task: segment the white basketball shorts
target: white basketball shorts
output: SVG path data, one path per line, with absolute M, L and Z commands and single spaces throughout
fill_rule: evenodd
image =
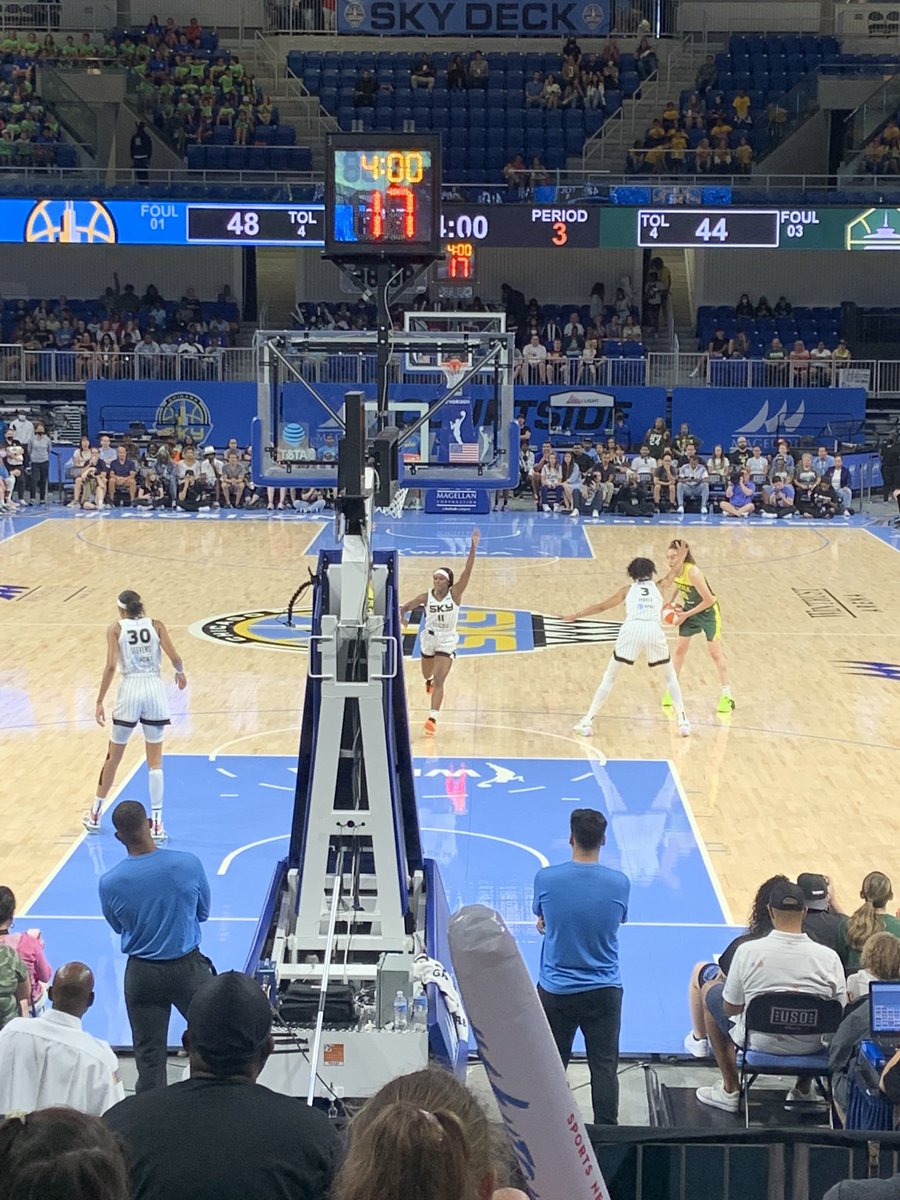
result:
M 133 730 L 139 722 L 142 726 L 145 740 L 150 743 L 163 741 L 165 726 L 170 723 L 170 714 L 164 686 L 161 678 L 153 675 L 126 675 L 121 678 L 112 715 L 110 740 L 117 744 L 126 744 Z
M 420 649 L 423 657 L 428 657 L 438 654 L 453 657 L 459 642 L 459 635 L 455 632 L 444 632 L 427 629 L 422 632 L 420 639 Z
M 645 654 L 649 666 L 663 665 L 670 660 L 670 655 L 667 640 L 662 628 L 653 621 L 633 620 L 626 620 L 621 627 L 614 648 L 614 657 L 617 661 L 632 665 L 640 654 Z

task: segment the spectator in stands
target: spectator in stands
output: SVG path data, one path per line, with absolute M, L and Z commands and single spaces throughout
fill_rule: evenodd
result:
M 791 483 L 793 479 L 795 466 L 793 457 L 787 452 L 785 443 L 779 443 L 778 451 L 773 457 L 770 463 L 769 470 L 769 475 L 770 479 L 774 479 L 775 475 L 780 474 L 784 477 L 785 481 Z
M 684 459 L 678 468 L 677 497 L 679 513 L 684 513 L 685 500 L 700 500 L 701 514 L 708 514 L 710 488 L 707 468 L 697 455 L 693 443 L 687 443 Z
M 814 466 L 811 454 L 804 452 L 801 458 L 800 464 L 796 467 L 793 482 L 795 489 L 797 506 L 802 515 L 807 516 L 812 515 L 812 507 L 811 494 L 819 477 Z
M 551 450 L 540 472 L 540 506 L 543 512 L 557 511 L 563 499 L 562 484 L 562 471 L 557 454 Z
M 731 463 L 721 444 L 714 445 L 712 454 L 706 463 L 711 489 L 724 489 L 731 476 Z
M 784 295 L 780 295 L 773 309 L 773 313 L 776 318 L 788 317 L 792 315 L 793 310 L 792 306 Z
M 848 973 L 858 968 L 863 945 L 872 934 L 884 931 L 900 937 L 900 919 L 885 911 L 893 896 L 891 880 L 882 872 L 874 871 L 865 876 L 859 894 L 864 903 L 849 916 L 842 919 L 838 933 L 836 949 Z
M 293 1195 L 326 1200 L 339 1155 L 340 1139 L 325 1115 L 297 1098 L 272 1091 L 258 1083 L 258 1077 L 273 1050 L 271 1006 L 254 979 L 231 970 L 205 981 L 194 993 L 189 1006 L 184 1044 L 190 1063 L 190 1077 L 168 1087 L 146 1091 L 127 1099 L 105 1114 L 104 1122 L 123 1139 L 130 1162 L 135 1200 L 188 1200 L 203 1195 L 238 1200 L 263 1200 L 274 1195 Z
M 582 57 L 582 52 L 575 36 L 570 34 L 563 46 L 562 53 L 563 58 L 571 57 L 577 65 Z
M 708 138 L 703 137 L 698 143 L 694 153 L 695 170 L 700 174 L 707 174 L 712 170 L 713 162 L 713 155 Z
M 572 515 L 577 515 L 580 506 L 578 502 L 583 483 L 581 470 L 574 454 L 570 451 L 566 451 L 563 455 L 563 460 L 561 466 L 562 478 L 561 482 L 564 511 Z
M 755 311 L 751 301 L 747 293 L 743 293 L 738 303 L 735 307 L 735 315 L 738 317 L 755 317 Z
M 812 508 L 810 515 L 819 519 L 832 519 L 837 513 L 840 501 L 832 488 L 830 478 L 824 475 L 817 480 L 809 496 Z
M 640 40 L 635 51 L 635 63 L 637 74 L 643 82 L 658 70 L 658 58 L 649 37 L 644 36 Z
M 750 114 L 751 100 L 747 93 L 745 88 L 740 88 L 732 99 L 731 104 L 734 125 L 739 128 L 742 127 L 747 128 L 752 126 L 752 120 Z
M 660 459 L 665 448 L 669 447 L 671 440 L 671 434 L 666 426 L 664 417 L 660 416 L 655 418 L 652 426 L 645 435 L 645 440 L 649 455 L 653 458 Z
M 545 350 L 546 358 L 545 363 L 546 381 L 552 383 L 563 383 L 568 382 L 568 359 L 563 350 L 561 340 L 555 338 L 549 350 Z M 526 365 L 528 365 L 528 355 L 525 356 Z
M 542 106 L 546 109 L 555 109 L 559 107 L 562 99 L 562 90 L 560 85 L 553 74 L 549 72 L 544 81 L 541 97 L 542 101 Z
M 849 975 L 847 981 L 849 1001 L 854 1002 L 868 995 L 870 983 L 874 981 L 895 981 L 900 979 L 900 938 L 886 931 L 871 934 L 862 946 L 859 970 Z
M 527 187 L 528 177 L 528 171 L 522 154 L 516 154 L 506 164 L 503 169 L 503 175 L 510 191 L 515 195 L 523 193 Z M 524 309 L 524 296 L 522 296 L 522 303 Z
M 459 54 L 455 54 L 451 60 L 447 72 L 447 82 L 449 90 L 466 90 L 468 87 L 468 74 L 462 58 Z
M 644 172 L 647 166 L 646 157 L 646 151 L 643 142 L 637 138 L 626 154 L 626 168 L 629 173 L 635 174 Z
M 8 945 L 0 944 L 0 1029 L 18 1016 L 27 1016 L 29 1011 L 29 999 L 30 991 L 27 967 L 14 949 Z
M 468 67 L 468 83 L 470 89 L 486 90 L 488 86 L 489 66 L 484 54 L 480 51 L 476 51 L 470 60 Z
M 366 107 L 373 108 L 375 104 L 375 97 L 380 89 L 378 82 L 368 69 L 363 69 L 355 82 L 353 100 L 354 107 L 359 108 Z
M 81 1113 L 67 1107 L 53 1107 L 35 1112 L 24 1119 L 19 1115 L 12 1115 L 0 1124 L 0 1193 L 10 1197 L 40 1197 L 44 1200 L 129 1200 L 130 1194 L 127 1165 L 119 1142 L 104 1126 L 99 1118 Z
M 635 478 L 639 487 L 641 495 L 650 500 L 654 500 L 654 486 L 659 462 L 656 457 L 651 456 L 649 446 L 645 443 L 640 448 L 639 454 L 632 459 L 630 466 L 630 472 Z
M 745 931 L 732 940 L 716 961 L 697 963 L 692 970 L 689 985 L 689 1005 L 692 1027 L 684 1042 L 685 1049 L 693 1058 L 706 1058 L 711 1054 L 707 1027 L 712 1018 L 708 1012 L 704 1000 L 706 992 L 712 984 L 724 982 L 730 969 L 737 948 L 745 942 L 758 940 L 768 935 L 773 929 L 771 914 L 768 905 L 770 893 L 776 884 L 788 882 L 787 877 L 779 874 L 768 879 L 759 886 L 755 895 Z
M 813 873 L 800 873 L 797 878 L 797 883 L 803 892 L 807 908 L 803 929 L 813 940 L 836 950 L 839 929 L 843 916 L 835 899 L 831 880 L 824 875 Z
M 641 327 L 635 320 L 633 315 L 629 314 L 624 320 L 621 331 L 621 341 L 633 341 L 640 342 L 642 339 L 642 331 Z
M 104 508 L 108 483 L 108 465 L 102 460 L 100 447 L 91 447 L 89 463 L 83 468 L 79 481 L 81 483 L 80 498 L 83 507 L 89 510 L 100 509 Z
M 732 152 L 726 136 L 722 135 L 713 143 L 712 166 L 713 171 L 720 174 L 732 174 Z
M 52 440 L 46 432 L 44 422 L 38 420 L 35 425 L 35 432 L 28 447 L 30 460 L 31 480 L 30 490 L 33 503 L 44 505 L 47 501 L 47 493 L 49 481 L 49 471 L 50 455 L 52 448 Z
M 28 1112 L 61 1104 L 97 1116 L 124 1098 L 124 1090 L 119 1076 L 117 1059 L 108 1044 L 84 1032 L 81 1019 L 94 1002 L 94 976 L 83 963 L 73 962 L 58 968 L 48 994 L 53 1007 L 36 1020 L 20 1017 L 9 1022 L 0 1033 L 0 1112 Z
M 108 503 L 115 507 L 119 506 L 127 495 L 130 504 L 134 505 L 137 492 L 137 463 L 128 457 L 128 453 L 125 445 L 121 443 L 117 448 L 116 457 L 109 465 L 108 472 L 109 482 Z
M 610 34 L 600 53 L 600 59 L 603 64 L 611 63 L 617 66 L 621 63 L 621 52 L 618 45 L 617 38 Z
M 698 95 L 703 96 L 709 91 L 718 87 L 718 72 L 713 55 L 707 55 L 704 61 L 699 67 L 695 76 L 695 90 Z
M 152 141 L 143 122 L 139 121 L 136 126 L 135 131 L 130 141 L 130 152 L 135 181 L 139 183 L 147 183 L 149 179 L 149 169 L 153 151 Z
M 576 378 L 576 383 L 580 384 L 584 380 L 591 383 L 597 383 L 601 366 L 607 362 L 607 358 L 599 353 L 597 338 L 590 337 L 586 338 L 584 347 L 578 360 L 578 366 Z
M 741 136 L 738 145 L 734 151 L 734 157 L 738 166 L 738 173 L 747 175 L 751 174 L 753 158 L 753 149 L 746 136 Z
M 749 469 L 745 466 L 741 468 L 739 480 L 729 484 L 726 490 L 725 499 L 720 502 L 720 509 L 726 516 L 745 518 L 751 516 L 755 510 L 755 498 L 757 491 L 756 485 L 751 481 Z
M 817 447 L 817 455 L 811 462 L 817 476 L 819 476 L 833 470 L 835 463 L 835 459 L 829 453 L 825 445 Z
M 834 369 L 836 371 L 848 365 L 851 360 L 852 356 L 851 352 L 845 340 L 841 339 L 834 351 L 832 357 Z
M 835 952 L 811 940 L 801 929 L 806 910 L 802 891 L 795 883 L 778 883 L 770 890 L 768 902 L 773 931 L 758 942 L 737 948 L 724 984 L 714 983 L 705 994 L 705 1006 L 712 1019 L 707 1025 L 709 1039 L 723 1078 L 712 1086 L 697 1088 L 697 1099 L 703 1104 L 732 1112 L 738 1110 L 739 1096 L 736 1050 L 744 1041 L 743 1015 L 748 1004 L 756 995 L 769 991 L 790 990 L 838 1000 L 843 1005 L 846 1000 L 846 985 L 840 960 Z M 798 1055 L 816 1053 L 822 1046 L 820 1035 L 791 1035 L 751 1034 L 750 1045 L 757 1050 L 775 1054 Z M 803 1098 L 796 1087 L 788 1093 L 788 1100 Z
M 475 1196 L 488 1200 L 525 1200 L 525 1193 L 499 1185 L 508 1181 L 508 1166 L 497 1161 L 496 1140 L 492 1138 L 486 1115 L 471 1092 L 450 1073 L 434 1066 L 392 1080 L 367 1102 L 350 1124 L 348 1150 L 331 1192 L 332 1200 L 381 1200 L 385 1197 L 424 1195 L 436 1200 L 460 1200 Z
M 764 489 L 762 508 L 762 516 L 766 518 L 783 518 L 792 516 L 794 512 L 794 505 L 795 491 L 793 485 L 789 483 L 785 474 L 779 472 L 774 474 L 771 486 Z
M 811 366 L 810 371 L 810 386 L 830 386 L 831 378 L 831 365 L 832 353 L 820 339 L 816 347 L 810 351 Z
M 844 516 L 850 516 L 852 512 L 852 500 L 851 477 L 850 471 L 843 463 L 843 457 L 840 453 L 834 456 L 834 462 L 831 471 L 822 471 L 821 478 L 827 479 L 834 493 L 838 497 Z
M 626 419 L 624 413 L 620 410 L 616 410 L 612 430 L 616 445 L 620 445 L 626 453 L 630 450 L 632 443 L 632 435 L 631 428 Z
M 755 310 L 755 316 L 757 319 L 770 318 L 774 315 L 765 295 L 761 295 Z
M 749 477 L 758 489 L 763 488 L 769 481 L 770 464 L 767 457 L 763 455 L 759 445 L 754 445 L 751 456 L 746 461 L 746 466 L 749 472 Z
M 601 71 L 583 73 L 584 101 L 584 108 L 591 110 L 596 110 L 604 107 L 606 96 L 605 85 Z
M 806 349 L 804 341 L 797 339 L 789 356 L 791 381 L 793 386 L 807 386 L 809 382 L 809 372 L 810 352 Z
M 657 511 L 668 511 L 675 507 L 676 502 L 678 474 L 676 465 L 674 464 L 671 449 L 665 448 L 660 461 L 653 474 L 653 501 Z
M 779 338 L 773 337 L 763 356 L 766 366 L 766 381 L 768 386 L 779 386 L 784 384 L 788 356 Z
M 410 84 L 412 89 L 424 88 L 429 92 L 433 91 L 436 78 L 436 73 L 428 55 L 423 53 L 415 61 L 410 72 Z
M 525 86 L 525 108 L 539 108 L 543 107 L 543 74 L 539 71 L 535 71 Z
M 51 977 L 51 969 L 44 952 L 44 945 L 39 931 L 35 929 L 15 933 L 11 931 L 15 920 L 16 902 L 14 894 L 7 886 L 0 886 L 0 946 L 4 945 L 15 951 L 25 965 L 28 976 L 28 995 L 29 1011 L 33 1014 L 40 1012 L 44 1003 L 45 986 Z M 10 1111 L 0 1105 L 0 1112 Z

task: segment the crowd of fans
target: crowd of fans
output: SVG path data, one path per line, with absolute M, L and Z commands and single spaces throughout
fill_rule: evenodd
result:
M 603 514 L 651 517 L 659 513 L 696 511 L 734 517 L 825 519 L 852 515 L 851 475 L 840 454 L 832 455 L 824 445 L 813 452 L 797 452 L 796 460 L 788 442 L 781 438 L 771 456 L 741 435 L 727 452 L 720 443 L 701 455 L 701 440 L 683 423 L 674 438 L 660 416 L 642 438 L 635 438 L 624 412 L 616 412 L 611 436 L 599 442 L 587 437 L 557 448 L 545 440 L 538 455 L 523 417 L 518 418 L 520 426 L 520 482 L 515 495 L 532 497 L 538 511 L 599 516 Z M 494 507 L 507 508 L 509 493 L 498 492 Z
M 166 300 L 152 282 L 141 295 L 130 283 L 121 288 L 117 276 L 96 300 L 80 300 L 64 296 L 43 300 L 0 300 L 0 338 L 6 346 L 18 346 L 33 353 L 26 361 L 26 374 L 35 378 L 45 365 L 38 351 L 64 356 L 56 376 L 80 382 L 90 379 L 222 378 L 223 349 L 233 345 L 240 326 L 237 303 L 229 285 L 225 284 L 216 301 L 202 301 L 189 286 L 179 300 Z
M 37 34 L 8 30 L 0 34 L 0 167 L 46 167 L 55 162 L 61 139 L 60 124 L 54 112 L 50 111 L 35 90 L 35 63 L 51 61 L 56 48 L 51 33 L 40 42 Z

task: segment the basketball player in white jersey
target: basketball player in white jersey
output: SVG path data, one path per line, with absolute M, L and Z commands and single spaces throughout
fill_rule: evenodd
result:
M 571 622 L 606 611 L 624 603 L 627 614 L 616 640 L 612 657 L 585 717 L 574 725 L 574 731 L 583 736 L 593 736 L 592 722 L 606 700 L 622 665 L 633 665 L 639 654 L 645 653 L 649 667 L 664 667 L 663 675 L 677 715 L 680 734 L 690 736 L 691 730 L 684 708 L 680 687 L 670 656 L 668 643 L 661 625 L 661 612 L 664 601 L 659 587 L 654 580 L 656 565 L 648 558 L 636 558 L 628 564 L 627 571 L 630 582 L 604 601 L 563 618 Z
M 404 621 L 414 608 L 424 607 L 424 615 L 420 638 L 421 665 L 427 694 L 431 697 L 431 710 L 423 731 L 430 736 L 436 732 L 438 715 L 444 698 L 444 685 L 452 665 L 459 639 L 457 628 L 461 600 L 470 579 L 480 538 L 479 530 L 473 532 L 467 559 L 459 580 L 455 581 L 451 568 L 438 568 L 433 575 L 432 588 L 401 607 L 401 615 Z
M 114 783 L 116 773 L 132 731 L 139 722 L 142 726 L 148 767 L 152 837 L 159 844 L 166 840 L 162 817 L 163 791 L 162 748 L 165 728 L 170 722 L 168 703 L 161 675 L 162 652 L 166 654 L 174 667 L 176 686 L 183 691 L 187 682 L 182 662 L 163 623 L 146 617 L 141 598 L 135 591 L 125 590 L 117 598 L 119 619 L 107 628 L 107 657 L 97 699 L 95 715 L 99 725 L 106 726 L 104 700 L 118 668 L 121 678 L 111 719 L 112 725 L 107 755 L 102 768 L 95 797 L 82 822 L 89 833 L 99 832 L 101 808 Z

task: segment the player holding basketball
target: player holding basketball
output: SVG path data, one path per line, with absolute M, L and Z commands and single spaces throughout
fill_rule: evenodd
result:
M 708 652 L 716 667 L 722 687 L 721 695 L 717 705 L 717 713 L 731 713 L 735 707 L 728 676 L 727 662 L 721 636 L 722 621 L 718 602 L 703 572 L 696 564 L 688 543 L 682 539 L 674 539 L 666 550 L 667 563 L 677 572 L 674 576 L 675 595 L 680 599 L 680 608 L 676 609 L 678 634 L 674 655 L 674 669 L 679 675 L 689 647 L 691 637 L 701 633 L 705 635 Z M 662 701 L 665 706 L 671 705 L 671 688 Z
M 433 574 L 432 589 L 400 607 L 404 621 L 414 608 L 424 607 L 424 615 L 420 638 L 421 665 L 427 694 L 431 697 L 431 710 L 423 731 L 430 736 L 436 732 L 438 715 L 444 698 L 444 686 L 452 665 L 459 639 L 457 627 L 461 601 L 470 579 L 481 534 L 477 529 L 473 532 L 467 559 L 459 580 L 455 582 L 453 570 L 448 567 L 438 568 Z
M 675 702 L 681 736 L 690 736 L 691 727 L 684 710 L 680 687 L 669 653 L 668 643 L 661 625 L 663 596 L 654 578 L 656 565 L 648 558 L 635 558 L 628 565 L 627 572 L 630 582 L 603 601 L 562 618 L 570 622 L 607 611 L 624 603 L 627 616 L 619 631 L 610 662 L 586 714 L 572 729 L 583 736 L 593 736 L 592 722 L 606 700 L 622 665 L 633 665 L 638 654 L 645 653 L 649 667 L 663 666 L 668 689 Z
M 95 798 L 82 823 L 90 834 L 100 830 L 100 810 L 113 785 L 116 773 L 132 731 L 139 722 L 143 727 L 149 782 L 152 837 L 159 844 L 166 840 L 162 817 L 163 793 L 162 747 L 165 727 L 170 721 L 168 704 L 161 675 L 161 653 L 165 653 L 174 667 L 176 686 L 183 691 L 187 682 L 182 662 L 163 623 L 146 617 L 141 598 L 135 591 L 125 590 L 117 598 L 119 619 L 107 628 L 107 657 L 97 699 L 95 715 L 98 725 L 106 726 L 104 700 L 118 668 L 121 679 L 112 713 L 112 726 L 107 754 L 101 771 Z

